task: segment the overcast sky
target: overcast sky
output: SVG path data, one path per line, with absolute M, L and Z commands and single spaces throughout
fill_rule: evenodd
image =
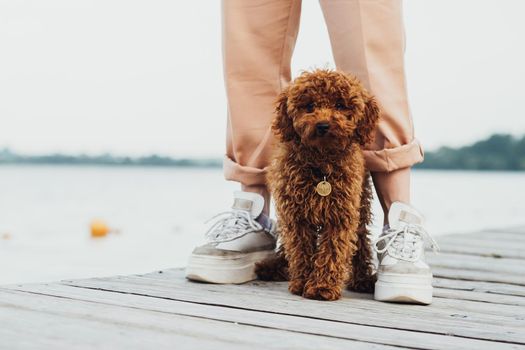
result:
M 162 0 L 0 0 L 0 144 L 24 153 L 75 152 L 99 153 L 104 152 L 137 155 L 155 152 L 176 156 L 221 156 L 225 150 L 226 101 L 223 87 L 220 34 L 220 2 L 216 0 L 184 1 Z M 405 0 L 405 22 L 407 37 L 406 65 L 410 99 L 417 136 L 428 150 L 443 145 L 462 145 L 496 132 L 525 133 L 525 20 L 525 0 Z M 293 74 L 305 68 L 334 66 L 325 25 L 318 1 L 304 0 L 299 38 L 293 60 Z

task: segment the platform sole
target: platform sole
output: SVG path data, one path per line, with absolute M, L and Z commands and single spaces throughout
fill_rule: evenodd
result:
M 193 254 L 190 256 L 186 270 L 186 278 L 191 280 L 210 283 L 223 284 L 241 284 L 256 279 L 257 277 L 254 271 L 255 263 L 275 255 L 274 250 L 267 250 L 241 254 L 241 253 L 234 257 L 228 256 L 197 255 Z
M 378 280 L 375 285 L 374 299 L 379 301 L 392 302 L 407 303 L 422 304 L 427 305 L 432 303 L 432 296 L 433 292 L 432 281 L 432 275 L 421 276 L 417 275 L 399 274 L 382 274 L 378 276 Z

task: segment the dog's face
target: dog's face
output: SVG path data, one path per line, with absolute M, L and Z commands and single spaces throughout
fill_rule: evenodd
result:
M 354 142 L 364 146 L 373 140 L 375 127 L 379 116 L 379 110 L 377 104 L 356 78 L 341 72 L 326 70 L 316 70 L 312 72 L 305 72 L 293 81 L 280 95 L 277 102 L 275 118 L 272 127 L 274 131 L 280 138 L 282 142 L 295 142 L 305 146 L 319 148 L 327 150 L 345 147 Z

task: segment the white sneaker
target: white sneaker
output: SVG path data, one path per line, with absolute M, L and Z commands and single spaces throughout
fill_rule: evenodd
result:
M 374 243 L 374 247 L 378 255 L 379 263 L 374 298 L 379 301 L 402 302 L 428 304 L 432 303 L 432 272 L 424 260 L 424 254 L 425 242 L 428 241 L 433 249 L 437 251 L 437 244 L 423 228 L 424 220 L 422 215 L 412 207 L 400 202 L 393 202 L 388 214 L 389 226 L 384 228 L 383 232 Z
M 220 217 L 206 232 L 207 244 L 195 248 L 190 256 L 186 271 L 187 279 L 213 283 L 233 283 L 237 284 L 256 279 L 256 275 L 254 271 L 255 263 L 263 260 L 274 255 L 274 251 L 276 244 L 276 223 L 262 212 L 264 205 L 264 198 L 258 193 L 235 191 L 234 196 L 234 203 L 231 210 L 217 214 L 211 220 Z

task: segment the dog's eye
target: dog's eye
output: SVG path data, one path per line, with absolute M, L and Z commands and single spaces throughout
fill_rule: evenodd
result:
M 342 110 L 346 108 L 344 104 L 341 102 L 337 102 L 335 106 L 337 108 L 335 109 Z
M 309 113 L 313 112 L 313 111 L 315 107 L 314 103 L 309 103 L 304 106 L 305 110 Z

